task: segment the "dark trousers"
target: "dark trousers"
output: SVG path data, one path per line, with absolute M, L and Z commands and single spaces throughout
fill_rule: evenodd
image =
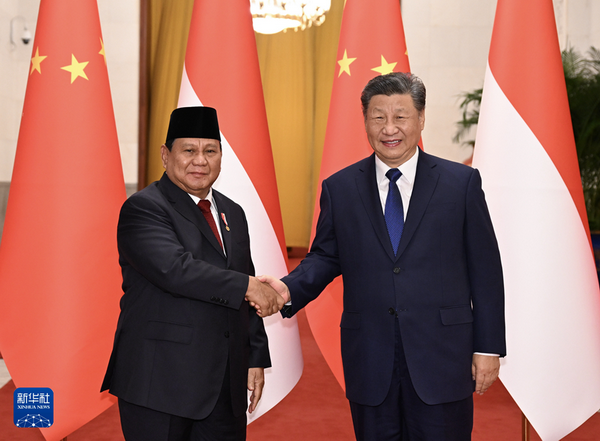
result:
M 126 441 L 244 441 L 246 437 L 246 414 L 237 417 L 233 415 L 230 390 L 229 369 L 227 370 L 220 395 L 214 409 L 208 417 L 202 420 L 195 420 L 172 415 L 133 404 L 119 398 L 118 400 L 122 430 Z M 200 395 L 198 399 L 202 399 Z
M 352 417 L 357 441 L 470 441 L 473 424 L 473 396 L 460 401 L 435 405 L 427 405 L 419 397 L 414 389 L 409 375 L 399 330 L 398 322 L 396 322 L 396 344 L 394 368 L 390 390 L 383 403 L 377 406 L 367 406 L 350 402 Z

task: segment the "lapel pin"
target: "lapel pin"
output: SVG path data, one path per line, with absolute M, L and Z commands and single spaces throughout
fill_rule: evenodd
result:
M 226 217 L 224 213 L 221 213 L 221 217 L 225 225 L 227 231 L 230 231 L 230 228 L 226 219 Z

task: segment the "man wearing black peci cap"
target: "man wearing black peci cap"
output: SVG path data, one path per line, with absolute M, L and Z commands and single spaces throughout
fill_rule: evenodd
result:
M 267 338 L 262 320 L 250 304 L 254 305 L 261 317 L 281 310 L 284 300 L 271 289 L 254 278 L 247 223 L 244 212 L 240 206 L 211 187 L 220 173 L 222 152 L 216 110 L 208 107 L 185 107 L 172 111 L 166 142 L 160 149 L 165 172 L 160 180 L 130 197 L 121 208 L 117 236 L 124 291 L 113 350 L 102 388 L 118 397 L 123 433 L 127 441 L 216 440 L 244 440 L 246 435 L 246 410 L 254 411 L 262 394 L 265 367 L 271 367 Z M 248 406 L 247 389 L 253 391 Z

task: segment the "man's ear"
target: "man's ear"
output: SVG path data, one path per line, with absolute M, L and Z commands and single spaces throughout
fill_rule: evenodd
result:
M 168 158 L 170 152 L 165 144 L 164 143 L 161 147 L 161 157 L 163 165 L 163 166 L 166 170 L 167 166 Z

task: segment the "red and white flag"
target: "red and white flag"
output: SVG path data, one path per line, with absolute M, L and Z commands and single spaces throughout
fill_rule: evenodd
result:
M 126 197 L 102 36 L 96 0 L 41 0 L 14 166 L 0 251 L 0 350 L 17 388 L 51 388 L 54 395 L 54 425 L 40 430 L 48 441 L 63 439 L 116 402 L 108 394 L 99 392 L 110 354 L 122 291 L 116 240 L 116 228 L 120 207 Z
M 214 187 L 244 207 L 249 225 L 252 257 L 257 274 L 268 274 L 279 278 L 287 274 L 287 258 L 274 165 L 270 141 L 255 39 L 249 2 L 245 0 L 196 0 L 193 9 L 178 107 L 203 105 L 216 108 L 221 132 L 223 149 L 222 171 Z M 270 409 L 289 393 L 299 380 L 303 370 L 303 361 L 296 319 L 284 319 L 278 314 L 265 319 L 273 368 L 266 369 L 265 386 L 262 398 L 256 411 L 249 415 L 248 421 L 252 422 Z
M 337 64 L 335 72 L 319 180 L 320 183 L 335 172 L 370 155 L 373 151 L 367 140 L 360 101 L 361 92 L 370 79 L 382 73 L 410 72 L 399 0 L 347 0 L 344 8 L 337 54 Z M 319 297 L 305 308 L 310 327 L 317 343 L 324 357 L 339 383 L 344 388 L 339 326 L 342 309 L 342 279 L 337 277 L 324 291 Z M 313 239 L 319 212 L 319 202 L 321 188 L 319 184 L 313 221 L 312 234 Z
M 593 258 L 554 15 L 552 0 L 498 0 L 481 107 L 473 163 L 481 171 L 486 197 L 498 239 L 503 264 L 506 290 L 507 356 L 502 361 L 500 378 L 543 441 L 559 440 L 578 427 L 600 408 L 600 292 Z

